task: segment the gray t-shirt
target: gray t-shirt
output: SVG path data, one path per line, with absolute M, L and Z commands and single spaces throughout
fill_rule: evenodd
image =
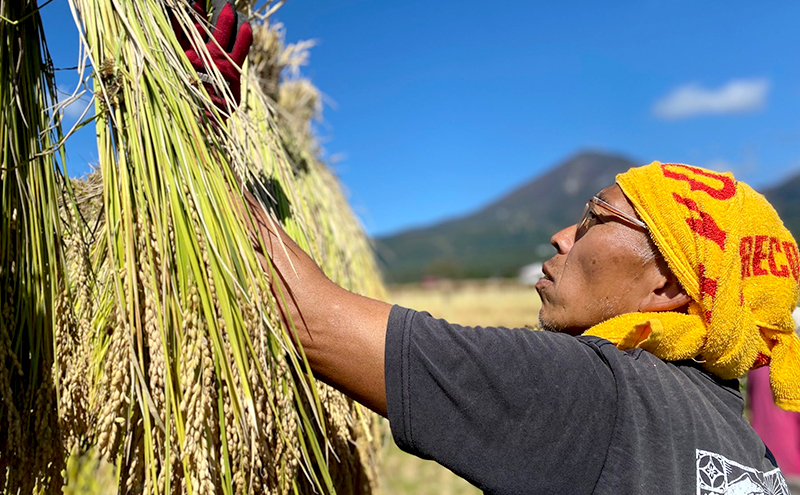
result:
M 385 371 L 388 414 L 393 437 L 401 449 L 424 458 L 435 460 L 490 494 L 506 494 L 789 494 L 785 481 L 766 447 L 743 417 L 743 400 L 736 380 L 723 381 L 707 373 L 695 361 L 665 362 L 642 350 L 621 351 L 604 339 L 521 329 L 464 327 L 433 318 L 428 314 L 395 306 L 391 312 L 387 329 Z

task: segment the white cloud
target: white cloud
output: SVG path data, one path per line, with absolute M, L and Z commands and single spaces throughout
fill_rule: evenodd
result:
M 81 116 L 88 105 L 88 103 L 82 99 L 78 99 L 63 108 L 64 116 L 69 119 L 77 119 Z
M 725 114 L 753 112 L 762 109 L 765 105 L 770 86 L 769 80 L 764 78 L 757 79 L 737 79 L 731 80 L 717 89 L 707 89 L 695 84 L 689 84 L 678 87 L 653 105 L 653 114 L 659 118 L 672 120 L 707 114 Z
M 76 120 L 81 117 L 86 109 L 91 103 L 91 98 L 88 97 L 85 91 L 79 91 L 59 85 L 57 88 L 58 95 L 61 105 L 60 110 L 65 118 L 69 120 Z M 92 109 L 89 109 L 85 117 L 92 115 Z

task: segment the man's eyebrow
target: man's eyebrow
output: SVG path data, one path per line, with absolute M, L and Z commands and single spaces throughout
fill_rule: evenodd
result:
M 605 194 L 602 191 L 598 193 L 594 196 L 601 200 L 607 203 L 608 203 L 608 200 Z

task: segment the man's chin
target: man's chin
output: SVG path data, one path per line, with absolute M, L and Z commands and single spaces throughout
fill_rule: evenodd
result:
M 543 330 L 558 333 L 564 333 L 573 336 L 581 335 L 586 329 L 584 328 L 578 328 L 561 324 L 544 317 L 540 311 L 538 319 L 540 328 Z
M 538 318 L 539 327 L 543 330 L 553 332 L 560 332 L 559 328 L 553 325 L 542 316 L 540 311 Z

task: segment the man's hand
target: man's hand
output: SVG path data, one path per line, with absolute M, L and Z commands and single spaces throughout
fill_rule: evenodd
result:
M 195 28 L 205 43 L 211 59 L 229 87 L 237 106 L 240 100 L 241 88 L 240 78 L 242 65 L 248 54 L 253 40 L 252 29 L 241 13 L 236 12 L 232 0 L 212 0 L 212 36 L 209 38 L 199 22 L 195 22 Z M 209 74 L 209 68 L 204 59 L 192 46 L 189 37 L 177 24 L 173 18 L 173 27 L 180 44 L 203 83 L 213 103 L 220 109 L 224 111 L 228 109 L 223 90 L 217 87 L 214 79 Z M 195 0 L 192 7 L 198 16 L 204 19 L 206 17 L 205 0 Z
M 294 335 L 300 342 L 314 372 L 325 381 L 383 416 L 387 416 L 384 369 L 385 336 L 391 305 L 349 292 L 329 280 L 309 256 L 285 233 L 276 220 L 270 219 L 257 199 L 245 190 L 245 206 L 249 211 L 255 224 L 247 222 L 251 232 L 258 232 L 264 242 L 263 250 L 260 242 L 255 241 L 259 253 L 269 258 L 277 274 L 271 281 L 273 292 L 281 303 L 280 309 L 286 322 L 290 317 L 296 331 Z M 266 258 L 261 258 L 264 269 L 270 270 Z

